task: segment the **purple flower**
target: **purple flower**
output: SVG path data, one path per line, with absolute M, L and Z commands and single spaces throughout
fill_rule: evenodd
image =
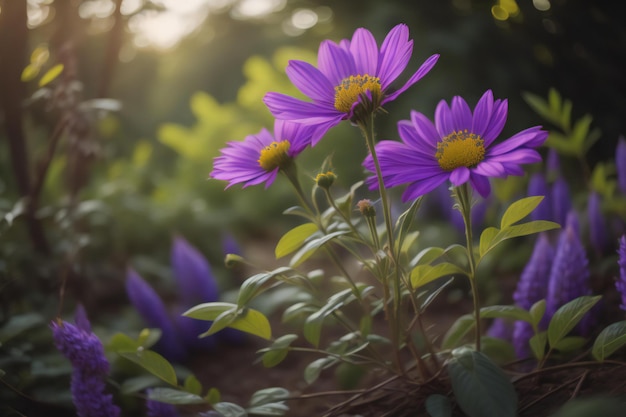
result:
M 221 155 L 215 158 L 213 170 L 210 175 L 211 178 L 228 181 L 226 188 L 238 183 L 243 183 L 243 187 L 265 183 L 266 189 L 273 183 L 279 171 L 288 169 L 293 164 L 293 159 L 309 145 L 314 129 L 308 126 L 276 120 L 274 126 L 274 135 L 264 128 L 257 135 L 249 135 L 243 141 L 235 142 L 228 142 L 227 146 L 220 151 Z
M 222 242 L 222 247 L 224 255 L 232 254 L 237 255 L 242 255 L 243 251 L 234 236 L 230 233 L 226 233 L 223 237 Z
M 618 186 L 622 193 L 626 195 L 626 140 L 623 136 L 619 136 L 618 143 L 616 149 L 616 157 L 615 157 L 617 173 Z
M 320 127 L 313 138 L 313 144 L 317 143 L 328 129 L 347 119 L 352 120 L 356 112 L 363 107 L 370 112 L 376 111 L 381 106 L 393 100 L 428 73 L 437 61 L 439 55 L 430 56 L 404 85 L 396 89 L 392 88 L 392 84 L 405 69 L 412 55 L 413 41 L 409 39 L 409 29 L 405 24 L 399 24 L 390 31 L 379 49 L 372 33 L 362 27 L 355 31 L 351 40 L 345 39 L 338 44 L 328 40 L 322 41 L 318 53 L 318 67 L 302 61 L 293 60 L 289 62 L 286 72 L 293 84 L 303 93 L 310 98 L 313 102 L 304 101 L 282 94 L 270 92 L 264 98 L 265 103 L 276 118 L 286 120 L 292 120 Z
M 546 234 L 540 234 L 536 242 L 531 256 L 520 276 L 513 298 L 516 304 L 527 310 L 536 302 L 545 298 L 547 293 L 548 281 L 554 256 L 554 250 L 551 245 Z M 512 338 L 517 357 L 522 358 L 529 356 L 530 350 L 528 343 L 534 332 L 530 323 L 522 321 L 517 321 L 514 326 Z
M 204 256 L 184 238 L 177 236 L 174 239 L 171 251 L 171 263 L 173 270 L 173 274 L 176 281 L 180 298 L 180 302 L 187 308 L 199 303 L 217 301 L 219 298 L 219 289 L 208 262 Z
M 547 170 L 547 174 L 550 179 L 556 178 L 556 177 L 560 176 L 560 160 L 558 152 L 554 148 L 550 148 L 548 151 L 546 164 Z
M 589 225 L 589 237 L 592 245 L 601 255 L 606 250 L 608 242 L 606 225 L 601 206 L 601 200 L 600 196 L 597 192 L 593 191 L 589 193 L 587 210 Z
M 619 275 L 618 279 L 616 283 L 616 287 L 621 296 L 621 303 L 620 308 L 626 312 L 626 235 L 623 235 L 619 240 L 618 259 L 619 271 Z
M 120 415 L 120 410 L 112 401 L 112 395 L 106 393 L 106 386 L 105 379 L 108 374 L 110 367 L 109 363 L 105 355 L 102 343 L 98 337 L 90 331 L 91 327 L 83 308 L 79 307 L 77 313 L 77 325 L 58 320 L 50 324 L 56 348 L 71 362 L 73 368 L 71 382 L 72 399 L 79 417 L 116 417 Z
M 541 173 L 535 173 L 530 178 L 527 192 L 528 196 L 544 196 L 544 198 L 530 215 L 531 220 L 552 220 L 552 215 L 549 188 L 545 176 Z
M 565 227 L 560 234 L 553 263 L 550 272 L 546 301 L 546 313 L 545 320 L 549 320 L 553 315 L 561 306 L 574 299 L 582 296 L 591 294 L 589 283 L 590 274 L 587 256 L 579 237 L 578 224 L 575 216 L 570 215 Z
M 550 200 L 552 204 L 552 217 L 555 222 L 564 225 L 568 214 L 572 208 L 572 202 L 568 184 L 564 178 L 560 177 L 555 180 L 555 181 L 552 187 L 552 193 L 550 197 Z
M 186 350 L 179 340 L 177 331 L 176 331 L 165 305 L 154 289 L 147 283 L 134 270 L 129 268 L 127 271 L 126 286 L 126 292 L 131 302 L 135 307 L 140 315 L 147 324 L 152 327 L 159 328 L 162 333 L 161 337 L 155 345 L 155 350 L 160 353 L 169 360 L 178 361 L 186 358 Z
M 492 92 L 488 90 L 482 97 L 472 112 L 464 99 L 458 96 L 453 98 L 450 107 L 444 100 L 438 104 L 435 114 L 435 125 L 419 112 L 411 111 L 411 121 L 399 121 L 398 126 L 399 134 L 403 142 L 381 141 L 376 147 L 385 186 L 391 187 L 407 183 L 409 184 L 402 197 L 403 201 L 412 200 L 427 193 L 448 180 L 456 187 L 469 182 L 480 195 L 486 198 L 490 193 L 489 177 L 503 178 L 509 175 L 523 175 L 521 164 L 538 162 L 542 159 L 535 149 L 547 139 L 547 133 L 538 126 L 527 129 L 498 144 L 493 143 L 503 129 L 507 115 L 507 100 L 494 100 Z M 371 155 L 364 161 L 365 167 L 374 173 L 375 169 Z M 371 189 L 378 187 L 375 178 L 369 178 Z

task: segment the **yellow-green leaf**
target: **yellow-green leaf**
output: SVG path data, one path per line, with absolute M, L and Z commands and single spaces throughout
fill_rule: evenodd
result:
M 230 327 L 251 334 L 258 336 L 267 340 L 271 340 L 271 328 L 268 318 L 262 313 L 253 309 L 245 309 L 244 313 L 239 315 L 228 327 Z
M 541 202 L 544 198 L 544 196 L 532 196 L 530 197 L 523 198 L 511 204 L 502 216 L 500 228 L 504 229 L 522 219 L 531 213 Z
M 480 237 L 479 249 L 479 253 L 481 257 L 485 255 L 492 247 L 492 242 L 495 237 L 498 233 L 500 229 L 493 227 L 487 227 L 482 233 Z
M 318 230 L 317 226 L 313 223 L 305 223 L 294 228 L 287 232 L 279 241 L 275 249 L 275 255 L 277 259 L 287 255 L 298 249 L 309 238 Z
M 149 350 L 144 350 L 138 349 L 131 351 L 118 351 L 117 353 L 121 356 L 137 364 L 152 374 L 173 386 L 177 386 L 177 379 L 175 371 L 171 364 L 163 357 L 157 353 Z
M 53 81 L 55 79 L 61 74 L 64 68 L 64 64 L 57 64 L 47 71 L 42 77 L 39 82 L 39 87 L 42 87 Z
M 412 270 L 410 276 L 410 281 L 414 289 L 427 284 L 438 278 L 448 275 L 468 275 L 465 271 L 456 265 L 445 262 L 433 266 L 431 265 L 419 265 Z
M 28 64 L 23 70 L 20 78 L 22 82 L 28 82 L 34 79 L 39 74 L 40 68 L 40 67 L 32 64 Z

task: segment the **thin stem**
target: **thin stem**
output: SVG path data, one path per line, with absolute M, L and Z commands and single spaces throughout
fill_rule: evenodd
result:
M 475 321 L 475 340 L 476 350 L 480 352 L 481 348 L 481 334 L 482 336 L 480 317 L 480 306 L 479 295 L 476 280 L 476 260 L 474 254 L 471 214 L 471 190 L 468 182 L 459 187 L 455 187 L 455 195 L 459 204 L 459 209 L 464 220 L 467 251 L 467 255 L 470 269 L 469 274 L 469 278 L 473 300 L 473 305 Z

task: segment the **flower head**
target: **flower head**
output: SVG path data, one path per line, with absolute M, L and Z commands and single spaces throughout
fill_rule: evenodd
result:
M 109 363 L 105 355 L 103 346 L 101 341 L 94 333 L 84 330 L 73 324 L 63 321 L 53 321 L 50 325 L 55 343 L 57 348 L 71 363 L 74 368 L 83 370 L 85 372 L 97 374 L 107 374 L 109 370 Z
M 200 303 L 217 301 L 219 298 L 219 291 L 217 283 L 207 259 L 194 247 L 185 239 L 179 235 L 174 238 L 171 250 L 171 262 L 174 277 L 177 283 L 181 303 L 188 307 Z
M 618 259 L 619 271 L 619 275 L 618 279 L 616 283 L 616 287 L 621 296 L 621 303 L 620 308 L 626 312 L 626 235 L 622 235 L 622 236 L 619 240 Z
M 589 230 L 589 238 L 594 249 L 601 254 L 604 252 L 608 245 L 607 230 L 604 216 L 602 212 L 602 204 L 600 195 L 597 192 L 593 191 L 588 194 L 588 203 L 587 210 Z
M 531 213 L 530 216 L 531 220 L 552 220 L 552 215 L 549 188 L 544 174 L 540 173 L 535 173 L 530 178 L 527 191 L 528 196 L 544 196 L 543 200 L 539 204 Z
M 552 219 L 561 225 L 565 225 L 568 213 L 569 213 L 572 207 L 572 201 L 570 191 L 567 182 L 564 178 L 560 177 L 555 180 L 555 181 L 552 187 L 552 192 L 550 198 L 552 205 Z
M 228 181 L 229 183 L 226 188 L 238 183 L 243 183 L 243 187 L 264 183 L 269 187 L 274 181 L 279 171 L 288 169 L 291 165 L 294 158 L 310 144 L 311 138 L 315 129 L 309 126 L 277 120 L 275 120 L 274 135 L 264 128 L 257 134 L 247 136 L 244 141 L 236 142 L 229 142 L 225 148 L 221 150 L 221 155 L 214 159 L 214 168 L 210 175 L 211 178 Z
M 626 161 L 626 140 L 623 136 L 619 136 L 618 143 L 616 149 L 616 154 L 615 159 L 616 163 L 618 186 L 622 193 L 626 195 L 626 164 L 623 162 Z
M 390 87 L 406 67 L 411 57 L 414 42 L 409 39 L 409 31 L 407 25 L 399 24 L 390 31 L 379 48 L 371 32 L 363 28 L 356 29 L 351 40 L 345 39 L 338 43 L 328 40 L 322 42 L 319 48 L 317 68 L 306 62 L 294 60 L 289 62 L 286 72 L 293 84 L 313 101 L 304 101 L 278 93 L 268 93 L 264 98 L 265 103 L 276 118 L 296 121 L 321 127 L 313 137 L 313 144 L 320 140 L 326 131 L 343 120 L 353 120 L 356 113 L 363 110 L 367 113 L 373 112 L 386 103 L 393 100 L 428 73 L 438 59 L 439 55 L 431 55 L 402 87 L 394 90 Z
M 403 195 L 403 201 L 412 200 L 429 192 L 448 180 L 456 187 L 468 182 L 481 196 L 487 197 L 490 193 L 489 177 L 505 177 L 509 175 L 523 175 L 521 164 L 538 162 L 542 159 L 535 149 L 547 139 L 547 133 L 538 126 L 527 129 L 498 144 L 493 143 L 503 129 L 507 115 L 507 101 L 494 98 L 490 89 L 480 99 L 473 113 L 464 99 L 458 96 L 453 98 L 450 106 L 442 100 L 436 108 L 434 124 L 419 112 L 411 111 L 411 120 L 400 121 L 397 126 L 402 142 L 382 141 L 375 147 L 386 187 L 409 183 Z M 365 167 L 374 172 L 374 164 L 371 154 L 364 162 Z M 370 178 L 370 188 L 376 188 L 375 178 Z

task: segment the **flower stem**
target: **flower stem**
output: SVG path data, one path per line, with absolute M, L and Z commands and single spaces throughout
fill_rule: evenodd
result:
M 467 250 L 467 254 L 470 271 L 469 272 L 469 278 L 473 300 L 473 312 L 475 319 L 475 341 L 476 351 L 480 352 L 481 348 L 481 335 L 480 306 L 479 295 L 476 280 L 476 261 L 474 253 L 472 230 L 471 209 L 471 190 L 468 182 L 455 188 L 455 196 L 458 202 L 460 212 L 464 221 Z

